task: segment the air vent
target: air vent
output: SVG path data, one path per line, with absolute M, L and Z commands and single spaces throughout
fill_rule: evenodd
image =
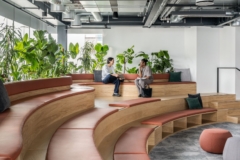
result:
M 214 4 L 214 0 L 196 0 L 196 5 L 199 6 L 206 6 L 213 5 Z

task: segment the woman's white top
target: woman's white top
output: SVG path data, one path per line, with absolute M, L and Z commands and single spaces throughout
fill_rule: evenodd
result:
M 115 74 L 115 71 L 113 66 L 110 67 L 106 64 L 105 64 L 102 69 L 102 80 L 105 79 L 106 76 L 110 74 Z

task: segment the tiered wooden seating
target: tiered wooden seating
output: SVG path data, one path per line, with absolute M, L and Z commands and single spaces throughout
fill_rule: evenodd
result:
M 150 139 L 149 144 L 151 148 L 157 144 L 163 139 L 172 134 L 181 130 L 200 125 L 210 123 L 217 122 L 217 111 L 216 109 L 208 108 L 202 108 L 204 109 L 185 110 L 167 113 L 155 117 L 141 122 L 144 125 L 149 125 L 156 126 L 155 129 L 154 133 L 151 135 Z
M 93 109 L 77 116 L 64 123 L 56 132 L 52 138 L 51 142 L 50 142 L 47 154 L 47 160 L 65 160 L 69 159 L 96 160 L 100 160 L 102 159 L 94 143 L 94 131 L 97 125 L 106 117 L 118 111 L 119 108 L 106 108 L 102 109 Z
M 24 156 L 30 145 L 39 133 L 43 130 L 48 126 L 62 118 L 72 114 L 75 112 L 80 112 L 94 107 L 94 89 L 82 90 L 69 90 L 71 83 L 72 85 L 71 77 L 64 77 L 62 78 L 48 79 L 19 82 L 7 83 L 5 86 L 12 102 L 11 108 L 0 114 L 0 154 L 1 158 L 6 158 L 10 160 L 20 159 L 24 159 Z
M 154 78 L 154 82 L 150 85 L 153 89 L 152 97 L 166 96 L 181 95 L 192 94 L 196 93 L 196 83 L 194 82 L 168 82 L 169 76 L 169 74 L 153 74 Z M 114 84 L 104 84 L 101 82 L 94 82 L 93 79 L 94 79 L 93 74 L 71 74 L 74 83 L 79 83 L 79 85 L 84 86 L 89 86 L 94 87 L 96 91 L 95 92 L 96 97 L 107 97 L 111 96 L 114 88 Z M 120 85 L 120 94 L 123 96 L 134 97 L 138 96 L 138 92 L 136 86 L 134 85 L 134 81 L 137 77 L 137 75 L 135 74 L 125 74 L 124 77 L 125 77 L 125 81 Z
M 126 132 L 124 132 L 118 140 L 115 146 L 114 153 L 114 160 L 118 160 L 135 159 L 137 160 L 138 159 L 150 160 L 148 156 L 148 143 L 147 145 L 148 138 L 153 131 L 155 129 L 151 128 L 137 127 L 131 127 L 133 128 L 129 128 Z

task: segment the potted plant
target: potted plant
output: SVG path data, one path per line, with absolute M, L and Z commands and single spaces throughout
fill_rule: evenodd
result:
M 160 50 L 162 51 L 152 53 L 151 55 L 153 56 L 153 69 L 155 73 L 167 73 L 167 71 L 171 71 L 173 69 L 172 64 L 173 60 L 171 59 L 170 58 L 169 53 L 168 55 L 168 51 L 164 50 Z
M 103 58 L 107 55 L 107 52 L 109 49 L 108 45 L 103 45 L 99 43 L 97 43 L 94 48 L 96 52 L 94 55 L 95 57 L 95 59 L 93 59 L 93 68 L 92 68 L 94 75 L 94 81 L 98 82 L 102 81 L 102 68 L 106 62 L 107 61 Z
M 133 48 L 135 47 L 133 46 L 130 48 L 129 48 L 125 51 L 124 52 L 117 55 L 117 60 L 116 69 L 119 73 L 120 71 L 121 73 L 122 69 L 124 74 L 126 71 L 126 67 L 127 63 L 130 64 L 132 64 L 134 57 L 135 57 Z

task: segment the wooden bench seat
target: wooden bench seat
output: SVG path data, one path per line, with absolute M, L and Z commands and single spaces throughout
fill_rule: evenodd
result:
M 185 117 L 198 114 L 213 112 L 215 112 L 218 110 L 211 108 L 205 108 L 201 109 L 195 109 L 179 111 L 168 113 L 161 115 L 158 116 L 144 121 L 140 123 L 150 125 L 155 125 L 162 126 L 164 124 L 174 120 L 177 119 L 184 117 Z
M 190 82 L 154 82 L 150 84 L 150 86 L 153 85 L 166 85 L 181 84 L 196 84 L 196 82 L 188 81 Z M 83 82 L 78 84 L 82 86 L 87 85 L 114 85 L 112 84 L 113 83 L 105 84 L 102 82 Z M 135 83 L 131 82 L 122 82 L 121 85 L 135 85 Z
M 127 108 L 138 105 L 152 102 L 160 101 L 160 99 L 154 98 L 141 98 L 137 99 L 134 99 L 122 101 L 113 103 L 110 103 L 109 106 L 114 107 L 123 107 Z
M 106 117 L 118 111 L 121 108 L 103 108 L 95 109 L 90 110 L 79 115 L 71 119 L 63 124 L 55 133 L 52 138 L 48 148 L 47 157 L 48 160 L 65 160 L 69 159 L 90 160 L 100 160 L 102 159 L 95 145 L 94 140 L 94 130 L 98 124 Z
M 4 156 L 14 160 L 15 159 L 17 159 L 21 152 L 23 145 L 23 140 L 22 133 L 23 127 L 28 118 L 38 110 L 50 103 L 52 103 L 58 100 L 68 97 L 72 96 L 86 93 L 91 92 L 93 92 L 93 90 L 83 91 L 74 90 L 70 90 L 68 91 L 64 91 L 37 96 L 20 100 L 13 102 L 10 108 L 4 112 L 0 114 L 0 156 Z M 62 107 L 60 106 L 55 106 L 58 107 Z
M 129 128 L 126 132 L 124 132 L 118 140 L 115 146 L 114 153 L 114 159 L 117 160 L 121 160 L 130 159 L 132 156 L 133 158 L 136 153 L 137 155 L 137 157 L 143 159 L 149 159 L 147 156 L 148 152 L 147 148 L 147 142 L 148 138 L 153 131 L 154 130 L 153 128 L 139 127 L 131 127 L 133 128 Z

